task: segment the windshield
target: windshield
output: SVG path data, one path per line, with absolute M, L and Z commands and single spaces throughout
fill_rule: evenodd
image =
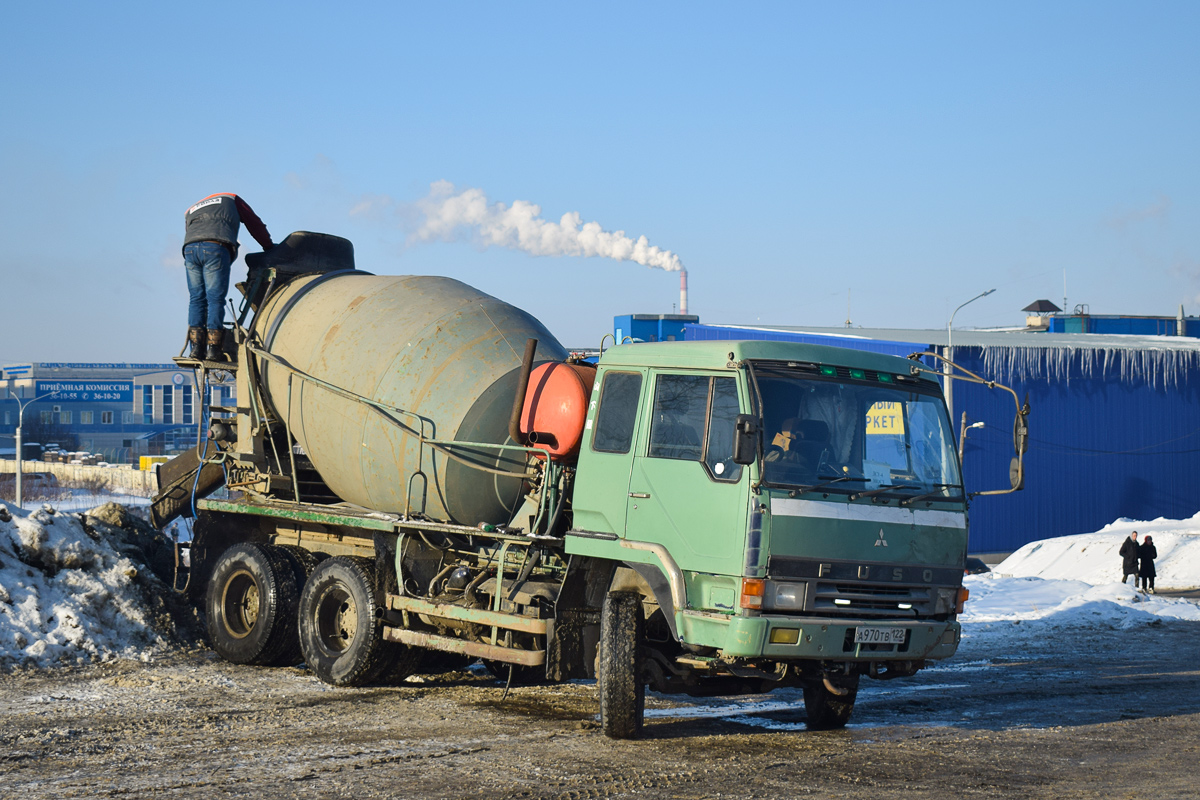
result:
M 880 380 L 857 381 L 820 378 L 791 369 L 759 367 L 755 370 L 763 411 L 764 483 L 803 490 L 820 487 L 821 491 L 889 497 L 910 501 L 962 498 L 961 480 L 949 421 L 940 395 Z

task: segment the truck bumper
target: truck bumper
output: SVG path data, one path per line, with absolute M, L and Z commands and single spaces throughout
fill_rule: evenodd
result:
M 736 616 L 691 612 L 681 612 L 676 614 L 677 628 L 684 643 L 717 648 L 725 658 L 814 659 L 848 661 L 880 661 L 948 658 L 956 652 L 961 636 L 961 625 L 957 622 L 874 620 L 833 620 L 820 618 L 777 616 Z M 903 644 L 855 644 L 855 632 L 860 627 L 905 630 Z

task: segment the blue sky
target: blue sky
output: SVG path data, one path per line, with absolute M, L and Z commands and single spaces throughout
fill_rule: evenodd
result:
M 689 271 L 692 312 L 711 322 L 840 326 L 848 315 L 861 326 L 943 327 L 955 306 L 987 288 L 999 290 L 958 313 L 956 327 L 1020 325 L 1022 307 L 1043 296 L 1061 304 L 1065 269 L 1069 304 L 1087 303 L 1093 313 L 1200 314 L 1200 3 L 1129 3 L 551 4 L 272 4 L 216 3 L 18 4 L 7 10 L 0 56 L 0 271 L 7 303 L 0 317 L 0 361 L 163 360 L 182 347 L 187 304 L 180 249 L 184 208 L 212 192 L 237 191 L 257 210 L 277 240 L 292 230 L 321 230 L 353 239 L 359 268 L 382 274 L 444 274 L 528 309 L 570 346 L 596 345 L 616 313 L 669 313 L 679 296 L 677 275 L 601 258 L 542 257 L 460 241 L 411 243 L 410 208 L 439 180 L 483 190 L 491 201 L 537 203 L 552 222 L 569 211 L 679 254 Z M 351 214 L 366 201 L 381 213 Z

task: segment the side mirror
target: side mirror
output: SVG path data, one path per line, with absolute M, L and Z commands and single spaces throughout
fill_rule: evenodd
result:
M 755 418 L 748 414 L 739 414 L 735 419 L 735 430 L 733 454 L 733 459 L 736 464 L 747 465 L 754 463 L 757 457 L 758 429 Z

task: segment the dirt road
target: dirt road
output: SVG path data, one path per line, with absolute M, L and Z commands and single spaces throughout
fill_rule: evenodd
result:
M 326 687 L 304 669 L 259 669 L 226 665 L 202 650 L 148 664 L 127 662 L 84 669 L 0 674 L 0 784 L 4 798 L 118 797 L 511 798 L 651 797 L 656 798 L 898 797 L 1196 798 L 1200 751 L 1200 623 L 1173 623 L 1126 630 L 1056 629 L 1046 625 L 975 627 L 955 660 L 906 681 L 864 682 L 850 729 L 829 734 L 805 731 L 803 706 L 794 692 L 699 701 L 651 696 L 647 737 L 635 742 L 608 741 L 596 731 L 594 687 L 587 683 L 514 689 L 502 704 L 503 686 L 481 671 L 431 677 L 394 687 L 348 690 Z

